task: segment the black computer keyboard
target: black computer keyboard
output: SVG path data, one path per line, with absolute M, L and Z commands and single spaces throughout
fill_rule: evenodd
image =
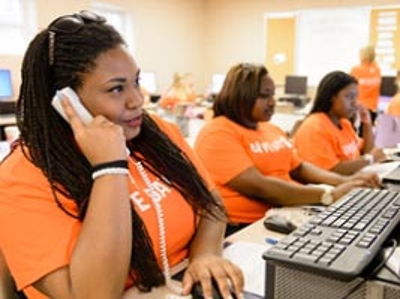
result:
M 264 259 L 288 263 L 337 278 L 343 280 L 350 280 L 361 274 L 378 253 L 385 241 L 400 221 L 400 193 L 394 191 L 361 188 L 351 191 L 333 204 L 280 241 L 264 253 Z

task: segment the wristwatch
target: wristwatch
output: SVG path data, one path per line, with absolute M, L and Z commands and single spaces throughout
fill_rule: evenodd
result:
M 328 206 L 328 205 L 332 204 L 334 200 L 333 195 L 331 190 L 326 190 L 323 194 L 321 198 L 321 204 Z
M 361 157 L 366 161 L 367 161 L 368 165 L 372 165 L 374 162 L 374 156 L 371 154 L 365 154 Z

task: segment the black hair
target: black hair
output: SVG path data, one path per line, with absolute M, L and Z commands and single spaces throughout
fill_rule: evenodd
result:
M 331 110 L 333 103 L 332 99 L 344 88 L 351 84 L 358 84 L 357 79 L 349 74 L 342 71 L 332 71 L 324 76 L 320 82 L 317 88 L 316 96 L 310 114 L 320 112 L 328 113 Z
M 96 66 L 96 58 L 101 54 L 125 43 L 120 34 L 111 26 L 105 23 L 85 20 L 84 25 L 79 31 L 72 33 L 56 33 L 50 38 L 51 33 L 48 28 L 40 32 L 30 44 L 24 57 L 22 68 L 22 81 L 17 106 L 17 124 L 20 131 L 20 145 L 25 156 L 44 173 L 50 183 L 55 200 L 60 208 L 70 216 L 83 221 L 85 217 L 93 182 L 91 176 L 91 165 L 78 148 L 70 127 L 51 106 L 51 99 L 57 89 L 67 86 L 77 89 L 82 85 L 82 76 L 92 71 Z M 147 113 L 145 113 L 140 135 L 127 143 L 134 155 L 143 157 L 145 166 L 160 177 L 166 176 L 173 186 L 178 189 L 196 214 L 208 214 L 217 219 L 220 210 L 224 212 L 223 206 L 214 199 L 194 166 L 185 155 L 160 129 Z M 132 244 L 131 263 L 131 274 L 137 286 L 143 290 L 149 290 L 166 282 L 157 262 L 151 240 L 143 222 L 132 205 L 132 231 L 135 235 Z M 60 202 L 56 192 L 60 192 L 75 202 L 79 212 L 76 216 Z
M 214 117 L 220 116 L 224 116 L 237 123 L 247 128 L 254 129 L 251 113 L 260 91 L 261 81 L 264 76 L 268 74 L 268 71 L 265 66 L 261 65 L 246 63 L 240 63 L 230 68 L 227 74 L 220 92 L 217 95 L 213 105 Z

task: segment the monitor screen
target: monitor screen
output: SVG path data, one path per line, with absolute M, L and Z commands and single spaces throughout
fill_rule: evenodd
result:
M 225 78 L 226 75 L 221 73 L 214 73 L 212 76 L 210 92 L 213 94 L 218 94 L 221 89 L 224 82 Z
M 157 89 L 156 82 L 156 74 L 153 72 L 144 72 L 144 71 L 140 73 L 140 85 L 146 89 L 150 94 L 155 94 Z
M 289 75 L 285 77 L 285 81 L 284 92 L 285 94 L 302 95 L 306 95 L 307 93 L 307 77 L 305 76 L 301 76 Z
M 11 98 L 13 95 L 12 83 L 11 76 L 11 71 L 8 69 L 0 69 L 0 100 L 3 99 L 11 99 Z
M 391 97 L 395 95 L 397 91 L 396 82 L 396 77 L 394 76 L 382 76 L 380 91 L 380 95 L 382 96 L 386 96 Z

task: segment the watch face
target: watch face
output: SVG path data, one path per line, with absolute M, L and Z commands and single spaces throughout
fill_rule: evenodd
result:
M 363 156 L 364 160 L 366 160 L 369 165 L 373 164 L 374 162 L 374 156 L 370 154 L 366 154 L 364 155 Z
M 333 197 L 331 192 L 329 191 L 325 191 L 325 192 L 322 197 L 321 199 L 321 203 L 325 205 L 330 205 L 333 201 Z

